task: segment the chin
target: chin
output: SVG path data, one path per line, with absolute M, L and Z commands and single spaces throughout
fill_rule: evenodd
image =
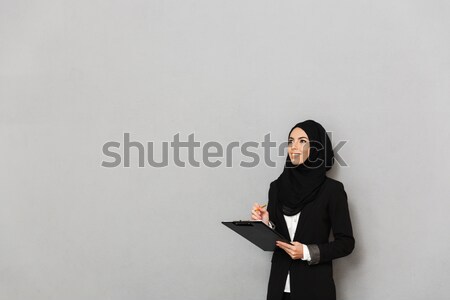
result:
M 291 160 L 291 163 L 296 166 L 300 165 L 302 163 L 299 161 L 295 161 Z

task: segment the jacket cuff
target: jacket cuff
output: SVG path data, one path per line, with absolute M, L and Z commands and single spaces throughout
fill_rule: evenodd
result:
M 310 255 L 311 259 L 312 260 L 308 261 L 308 265 L 314 265 L 319 263 L 320 259 L 320 250 L 317 244 L 309 244 L 311 245 L 307 245 Z

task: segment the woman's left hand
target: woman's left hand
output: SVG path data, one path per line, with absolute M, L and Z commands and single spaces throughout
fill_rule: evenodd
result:
M 278 241 L 276 242 L 276 246 L 280 247 L 282 249 L 294 260 L 303 258 L 303 244 L 302 244 L 298 242 L 292 242 L 292 245 L 284 242 Z

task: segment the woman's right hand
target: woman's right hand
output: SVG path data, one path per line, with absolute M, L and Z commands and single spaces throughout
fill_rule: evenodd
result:
M 252 208 L 252 212 L 251 216 L 252 220 L 262 220 L 267 226 L 269 222 L 269 212 L 267 211 L 267 207 L 262 208 L 258 203 L 254 203 L 253 207 Z

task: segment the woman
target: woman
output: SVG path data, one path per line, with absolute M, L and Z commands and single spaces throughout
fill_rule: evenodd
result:
M 312 120 L 307 120 L 294 126 L 288 134 L 288 154 L 283 172 L 278 178 L 270 184 L 268 205 L 267 209 L 255 203 L 252 209 L 252 220 L 261 220 L 292 241 L 290 244 L 279 241 L 272 257 L 272 263 L 268 287 L 267 300 L 284 300 L 288 299 L 299 300 L 336 300 L 336 294 L 332 271 L 332 260 L 341 257 L 348 255 L 353 251 L 355 242 L 353 235 L 346 194 L 343 184 L 326 176 L 326 172 L 331 169 L 334 161 L 334 155 L 330 140 L 324 128 L 318 123 Z M 329 242 L 330 230 L 335 238 Z

